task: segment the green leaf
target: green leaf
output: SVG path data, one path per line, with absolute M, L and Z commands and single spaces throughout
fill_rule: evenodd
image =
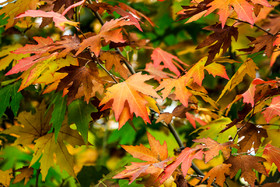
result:
M 56 95 L 51 103 L 51 105 L 54 105 L 54 109 L 52 113 L 52 117 L 51 118 L 50 123 L 52 123 L 54 129 L 55 137 L 55 141 L 57 141 L 57 137 L 63 121 L 65 116 L 66 110 L 66 97 L 62 97 L 62 92 L 61 92 Z
M 16 116 L 20 106 L 20 102 L 23 96 L 22 95 L 20 92 L 17 92 L 18 88 L 19 90 L 20 82 L 17 82 L 17 83 L 9 85 L 0 89 L 0 117 L 2 117 L 2 116 L 6 110 L 7 107 L 11 107 L 12 110 L 14 115 Z
M 81 100 L 74 100 L 68 107 L 68 124 L 75 123 L 77 127 L 77 129 L 81 134 L 86 144 L 88 141 L 88 133 L 89 123 L 91 119 L 91 115 L 89 115 L 93 112 L 97 112 L 97 109 L 92 105 L 85 102 Z

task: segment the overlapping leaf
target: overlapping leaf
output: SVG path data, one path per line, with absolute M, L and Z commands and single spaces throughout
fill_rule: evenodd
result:
M 236 156 L 232 156 L 225 162 L 232 165 L 230 168 L 230 178 L 233 178 L 241 168 L 241 177 L 243 177 L 245 181 L 247 181 L 252 187 L 256 186 L 254 185 L 256 178 L 257 180 L 256 174 L 254 170 L 255 170 L 262 174 L 267 175 L 264 167 L 262 163 L 263 161 L 264 163 L 265 159 L 260 157 L 248 155 L 240 155 Z
M 1 5 L 4 5 L 5 3 L 5 6 L 1 6 L 0 15 L 5 14 L 5 17 L 9 17 L 8 22 L 5 27 L 5 29 L 7 29 L 13 26 L 16 20 L 15 21 L 15 17 L 19 14 L 24 12 L 27 10 L 29 10 L 36 9 L 38 5 L 39 1 L 40 0 L 19 0 L 15 1 L 7 0 L 5 2 L 1 1 Z M 9 4 L 6 4 L 7 3 Z
M 88 47 L 98 58 L 100 51 L 100 50 L 102 46 L 101 42 L 103 38 L 107 44 L 108 43 L 111 41 L 117 43 L 124 43 L 125 41 L 122 34 L 122 27 L 128 25 L 133 25 L 134 23 L 130 21 L 125 18 L 121 18 L 113 20 L 112 20 L 105 23 L 102 27 L 100 31 L 97 35 L 89 37 L 81 42 L 80 47 L 76 54 L 77 55 L 81 53 L 84 49 Z
M 31 17 L 39 17 L 52 18 L 54 22 L 56 27 L 57 27 L 63 31 L 64 31 L 65 27 L 65 23 L 66 24 L 74 26 L 77 26 L 78 24 L 78 22 L 71 21 L 67 19 L 62 15 L 56 12 L 50 11 L 51 12 L 47 12 L 40 10 L 28 10 L 16 17 L 18 18 Z
M 73 65 L 62 68 L 58 72 L 67 73 L 69 74 L 65 77 L 59 82 L 57 90 L 61 91 L 66 89 L 67 91 L 63 93 L 66 94 L 66 92 L 68 96 L 67 100 L 67 104 L 69 104 L 75 99 L 84 96 L 84 100 L 88 103 L 90 99 L 90 98 L 95 96 L 96 92 L 102 93 L 103 91 L 103 86 L 102 82 L 99 78 L 98 76 L 98 72 L 95 66 L 85 67 L 87 66 L 71 66 Z
M 267 144 L 264 149 L 263 154 L 263 156 L 271 166 L 272 162 L 273 163 L 277 166 L 279 173 L 280 171 L 280 148 L 274 146 L 270 144 Z
M 125 81 L 121 83 L 116 84 L 108 88 L 106 93 L 100 104 L 101 105 L 105 104 L 103 110 L 111 107 L 114 112 L 116 120 L 119 121 L 119 129 L 123 126 L 127 120 L 133 118 L 133 112 L 136 116 L 140 116 L 146 122 L 150 123 L 150 119 L 149 119 L 147 107 L 150 106 L 149 100 L 154 100 L 147 96 L 153 96 L 151 97 L 159 98 L 156 92 L 151 85 L 147 84 L 144 82 L 154 77 L 147 75 L 142 75 L 138 73 L 131 76 Z M 154 105 L 155 109 L 157 107 Z
M 159 48 L 155 48 L 157 49 L 154 49 L 152 54 L 151 57 L 153 61 L 153 63 L 156 68 L 160 66 L 160 63 L 163 62 L 163 67 L 168 69 L 172 72 L 176 74 L 178 76 L 180 75 L 180 71 L 176 68 L 178 68 L 182 71 L 184 71 L 184 68 L 180 65 L 184 65 L 187 66 L 187 64 L 182 61 L 177 57 Z
M 170 159 L 168 159 L 168 154 L 166 141 L 162 146 L 150 133 L 147 132 L 147 134 L 150 146 L 150 149 L 145 147 L 141 144 L 138 146 L 128 146 L 122 145 L 122 149 L 123 148 L 135 158 L 141 159 L 142 160 L 147 162 L 142 162 L 140 163 L 136 162 L 132 162 L 132 165 L 128 166 L 126 166 L 126 169 L 113 177 L 113 178 L 117 179 L 128 178 L 131 184 L 136 178 L 141 177 L 148 175 L 150 175 L 148 181 L 145 182 L 149 185 L 159 185 L 159 181 L 155 181 L 163 171 L 167 163 Z
M 280 114 L 280 96 L 277 96 L 273 98 L 271 103 L 270 106 L 265 109 L 266 110 L 262 112 L 265 118 L 267 123 L 269 123 L 272 118 L 276 116 L 279 116 Z
M 33 157 L 31 161 L 30 166 L 31 166 L 39 160 L 42 176 L 42 180 L 44 181 L 48 172 L 49 168 L 54 165 L 54 161 L 53 156 L 56 155 L 56 162 L 60 167 L 61 171 L 66 170 L 70 175 L 75 176 L 74 169 L 73 171 L 74 163 L 74 158 L 68 151 L 65 145 L 64 140 L 73 146 L 78 145 L 83 145 L 84 142 L 78 132 L 71 129 L 70 128 L 67 123 L 63 123 L 56 142 L 54 133 L 48 133 L 51 129 L 51 125 L 49 124 L 51 116 L 51 112 L 50 111 L 45 114 L 46 110 L 46 106 L 43 102 L 37 109 L 35 115 L 30 112 L 23 112 L 19 114 L 18 120 L 22 126 L 14 126 L 9 129 L 5 130 L 4 133 L 12 134 L 16 134 L 18 137 L 14 144 L 18 145 L 22 145 L 26 146 L 31 144 L 35 141 L 35 149 Z
M 230 171 L 231 164 L 223 164 L 216 166 L 211 169 L 204 177 L 202 181 L 202 182 L 206 180 L 209 177 L 207 186 L 210 187 L 215 178 L 216 178 L 215 183 L 216 183 L 220 186 L 224 186 L 223 185 L 226 179 L 225 175 L 229 175 Z
M 224 49 L 223 50 L 221 54 L 222 55 L 226 53 L 228 48 L 230 47 L 232 39 L 231 40 L 232 36 L 237 42 L 238 36 L 238 30 L 236 27 L 232 26 L 226 26 L 223 28 L 221 24 L 216 24 L 214 25 L 208 26 L 204 28 L 205 30 L 214 31 L 214 33 L 210 35 L 201 43 L 197 46 L 197 49 L 203 48 L 204 47 L 209 46 L 209 49 L 208 54 L 209 52 L 208 58 L 206 64 L 208 64 L 212 62 L 216 55 L 220 53 L 220 49 Z

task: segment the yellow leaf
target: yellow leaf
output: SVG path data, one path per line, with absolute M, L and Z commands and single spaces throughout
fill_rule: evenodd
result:
M 6 25 L 5 29 L 7 29 L 13 26 L 16 20 L 15 21 L 15 17 L 21 13 L 25 12 L 27 10 L 36 9 L 37 6 L 39 2 L 39 0 L 19 0 L 15 1 L 11 0 L 6 0 L 6 1 L 1 3 L 2 5 L 8 3 L 7 5 L 3 6 L 1 10 L 0 9 L 0 14 L 1 16 L 4 12 L 6 16 L 5 16 L 4 20 L 7 17 L 9 17 L 8 22 Z
M 252 78 L 254 79 L 256 75 L 256 71 L 258 68 L 255 63 L 254 63 L 252 59 L 248 59 L 248 60 L 244 62 L 233 76 L 228 82 L 224 88 L 222 92 L 217 101 L 218 102 L 226 92 L 232 91 L 243 79 L 246 74 Z
M 13 65 L 14 65 L 16 61 L 29 56 L 29 54 L 18 54 L 16 55 L 10 52 L 13 51 L 23 46 L 19 44 L 15 44 L 15 45 L 6 46 L 1 49 L 0 54 L 0 71 L 5 69 L 5 68 L 9 66 L 9 65 L 13 60 Z
M 11 169 L 4 171 L 0 170 L 0 184 L 5 185 L 3 186 L 8 186 L 10 185 L 10 181 L 12 177 L 13 179 L 12 170 L 13 169 Z

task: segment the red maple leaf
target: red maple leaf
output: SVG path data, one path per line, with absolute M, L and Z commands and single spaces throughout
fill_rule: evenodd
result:
M 280 96 L 275 97 L 273 98 L 271 103 L 269 107 L 267 107 L 265 111 L 262 112 L 265 118 L 267 123 L 269 123 L 272 118 L 276 116 L 279 116 L 280 114 Z

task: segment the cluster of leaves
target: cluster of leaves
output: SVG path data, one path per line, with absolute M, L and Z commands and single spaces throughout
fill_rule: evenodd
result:
M 32 185 L 52 185 L 65 182 L 63 171 L 72 177 L 73 183 L 88 187 L 92 183 L 126 186 L 125 178 L 129 180 L 129 184 L 137 182 L 147 186 L 174 185 L 182 186 L 197 185 L 206 181 L 209 186 L 235 185 L 242 183 L 252 185 L 266 183 L 266 179 L 275 183 L 280 172 L 280 144 L 278 138 L 280 122 L 280 81 L 273 67 L 279 66 L 280 40 L 279 1 L 255 0 L 194 0 L 190 2 L 165 1 L 132 3 L 128 2 L 57 0 L 20 0 L 12 1 L 8 0 L 1 4 L 0 15 L 3 39 L 8 40 L 1 45 L 0 60 L 1 81 L 0 94 L 0 107 L 1 127 L 0 142 L 2 163 L 0 173 L 0 183 L 5 186 L 22 182 Z M 134 146 L 112 144 L 112 152 L 124 154 L 123 149 L 137 159 L 120 172 L 117 167 L 106 166 L 104 154 L 107 142 L 122 142 L 126 144 L 138 143 L 147 134 L 149 149 L 142 144 Z M 96 146 L 95 152 L 99 152 L 98 165 L 96 160 L 91 161 L 88 167 L 79 155 L 81 150 L 92 150 L 92 145 Z M 30 156 L 18 165 L 19 157 L 10 165 L 8 153 L 11 148 Z M 175 147 L 170 138 L 162 144 L 157 140 L 160 136 L 169 137 L 179 145 Z M 151 7 L 149 17 L 137 10 L 146 6 Z M 115 122 L 119 125 L 107 140 L 107 133 Z M 83 26 L 84 20 L 92 16 L 93 30 L 89 25 Z M 171 4 L 173 17 L 177 22 L 173 21 L 169 12 L 163 12 Z M 16 37 L 8 39 L 14 35 L 20 37 L 23 42 L 17 42 Z M 61 178 L 55 178 L 53 172 L 60 173 Z M 199 27 L 196 34 L 192 31 L 194 27 Z M 100 137 L 100 122 L 103 130 Z

